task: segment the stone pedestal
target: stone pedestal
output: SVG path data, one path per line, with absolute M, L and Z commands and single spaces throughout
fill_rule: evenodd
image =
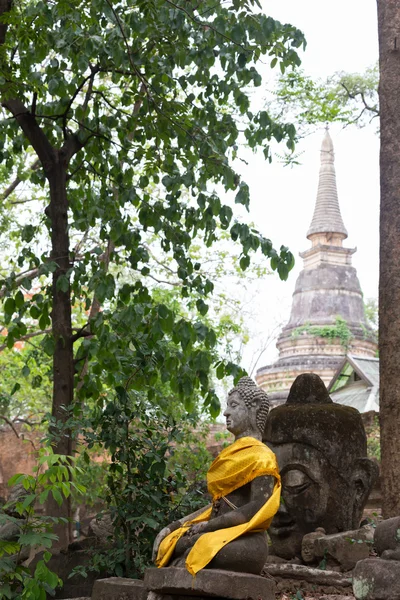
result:
M 353 591 L 354 595 L 357 600 L 400 600 L 400 562 L 392 560 L 385 560 L 378 558 L 372 558 L 358 562 L 353 572 Z
M 95 581 L 92 592 L 91 600 L 146 600 L 148 593 L 143 581 L 134 579 L 115 577 L 109 577 L 111 578 L 97 580 Z
M 144 585 L 149 591 L 149 600 L 191 600 L 195 597 L 203 599 L 256 600 L 275 600 L 275 584 L 272 580 L 255 575 L 222 570 L 206 569 L 201 571 L 194 577 L 185 569 L 172 567 L 159 569 L 152 568 L 145 571 Z

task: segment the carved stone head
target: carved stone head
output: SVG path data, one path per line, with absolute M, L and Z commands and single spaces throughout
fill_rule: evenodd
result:
M 251 436 L 260 439 L 265 427 L 265 423 L 269 412 L 269 401 L 266 392 L 259 388 L 250 377 L 242 377 L 236 386 L 228 393 L 227 406 L 224 412 L 227 428 L 236 438 L 247 436 Z
M 377 465 L 367 457 L 366 436 L 360 413 L 355 409 L 333 403 L 320 377 L 314 374 L 301 374 L 293 383 L 286 404 L 272 410 L 267 420 L 263 439 L 276 454 L 282 479 L 282 502 L 269 530 L 273 546 L 272 553 L 285 558 L 300 556 L 302 537 L 321 526 L 329 534 L 358 528 L 365 504 L 378 472 Z

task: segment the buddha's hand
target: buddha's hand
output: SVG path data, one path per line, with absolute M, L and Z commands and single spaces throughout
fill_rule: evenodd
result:
M 159 547 L 163 540 L 167 536 L 181 526 L 181 522 L 177 521 L 170 524 L 166 527 L 161 530 L 156 537 L 153 545 L 152 556 L 152 561 L 155 562 L 157 557 Z
M 201 522 L 197 524 L 191 526 L 187 532 L 184 534 L 190 537 L 192 537 L 195 535 L 202 534 L 207 526 L 208 525 L 208 521 L 204 521 L 206 522 Z

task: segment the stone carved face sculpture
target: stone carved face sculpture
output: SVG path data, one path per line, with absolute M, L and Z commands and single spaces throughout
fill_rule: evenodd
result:
M 269 411 L 269 403 L 267 394 L 262 389 L 258 387 L 250 377 L 243 377 L 239 381 L 236 387 L 228 393 L 227 406 L 223 414 L 226 418 L 226 425 L 228 430 L 237 438 L 246 436 L 261 437 Z
M 360 414 L 357 410 L 333 403 L 321 379 L 315 374 L 302 374 L 293 383 L 286 403 L 272 411 L 268 417 L 263 439 L 277 456 L 282 482 L 282 500 L 280 508 L 269 529 L 269 534 L 273 544 L 272 553 L 285 558 L 300 556 L 302 536 L 322 526 L 328 534 L 354 529 L 359 526 L 362 512 L 377 474 L 377 465 L 367 458 L 366 437 Z

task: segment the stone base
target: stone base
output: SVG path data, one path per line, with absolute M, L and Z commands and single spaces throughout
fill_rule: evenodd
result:
M 170 567 L 160 569 L 152 568 L 145 571 L 144 584 L 149 591 L 149 600 L 159 600 L 161 596 L 165 600 L 186 600 L 185 597 L 192 597 L 205 598 L 237 600 L 275 600 L 276 585 L 271 579 L 267 579 L 260 576 L 223 570 L 205 569 L 201 571 L 194 578 L 186 569 Z
M 143 581 L 134 579 L 111 577 L 106 579 L 96 580 L 93 587 L 91 600 L 146 600 L 148 593 Z
M 351 588 L 352 583 L 352 579 L 350 575 L 328 570 L 322 570 L 308 566 L 286 563 L 288 564 L 272 564 L 268 563 L 264 566 L 263 573 L 268 574 L 274 578 L 280 578 L 308 582 L 308 583 L 320 586 L 331 586 L 343 588 Z
M 367 559 L 369 556 L 374 537 L 374 529 L 365 527 L 361 529 L 316 537 L 316 533 L 309 534 L 304 537 L 302 543 L 302 556 L 306 562 L 311 562 L 311 557 L 317 565 L 324 557 L 327 559 L 328 568 L 336 565 L 340 565 L 342 571 L 349 571 L 353 569 L 358 561 Z M 310 560 L 306 560 L 305 551 L 307 556 Z
M 400 600 L 400 562 L 391 560 L 385 560 L 377 558 L 372 558 L 358 562 L 353 573 L 353 591 L 354 595 L 357 600 Z

